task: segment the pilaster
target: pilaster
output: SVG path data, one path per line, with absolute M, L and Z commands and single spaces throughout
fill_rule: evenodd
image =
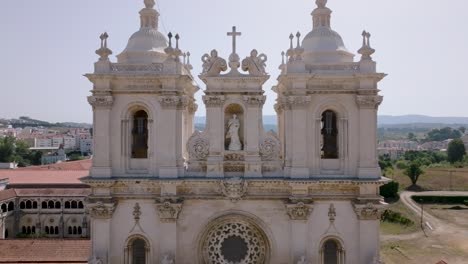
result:
M 105 264 L 111 264 L 109 257 L 111 250 L 111 236 L 112 232 L 111 227 L 111 222 L 113 213 L 116 207 L 116 203 L 105 203 L 98 201 L 100 202 L 92 203 L 87 205 L 88 210 L 92 219 L 91 223 L 91 228 L 92 232 L 91 236 L 93 239 L 92 248 L 93 256 L 101 260 Z
M 156 208 L 158 212 L 160 219 L 161 235 L 164 239 L 161 240 L 160 246 L 160 250 L 161 256 L 167 256 L 174 257 L 176 262 L 177 260 L 177 220 L 180 213 L 182 209 L 182 202 L 173 201 L 169 200 L 160 201 L 156 204 Z
M 286 210 L 288 215 L 290 219 L 291 229 L 290 235 L 291 251 L 291 258 L 290 263 L 296 263 L 303 256 L 307 256 L 308 236 L 308 231 L 307 224 L 311 213 L 313 209 L 312 205 L 311 205 L 299 200 L 287 202 L 286 205 Z

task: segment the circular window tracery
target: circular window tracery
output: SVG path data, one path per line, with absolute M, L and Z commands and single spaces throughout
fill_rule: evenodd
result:
M 258 227 L 243 219 L 239 218 L 229 218 L 218 223 L 212 226 L 206 235 L 203 244 L 203 254 L 204 262 L 210 264 L 265 264 L 268 252 L 268 243 L 263 233 Z

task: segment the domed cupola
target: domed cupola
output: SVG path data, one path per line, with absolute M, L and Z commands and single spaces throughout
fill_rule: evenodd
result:
M 168 46 L 166 37 L 160 32 L 158 30 L 158 19 L 160 14 L 154 9 L 155 1 L 153 0 L 144 0 L 145 6 L 140 12 L 141 26 L 140 30 L 134 33 L 130 38 L 126 47 L 122 53 L 117 56 L 119 63 L 141 64 L 160 63 L 162 62 L 168 57 L 164 50 Z
M 313 22 L 313 30 L 307 34 L 302 43 L 302 48 L 304 48 L 304 52 L 303 57 L 306 62 L 310 64 L 331 63 L 353 62 L 354 55 L 347 50 L 341 37 L 338 33 L 331 29 L 331 15 L 332 11 L 326 6 L 328 0 L 316 0 L 317 8 L 312 12 Z

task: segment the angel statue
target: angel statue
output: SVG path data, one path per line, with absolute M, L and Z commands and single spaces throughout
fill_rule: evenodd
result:
M 213 76 L 219 75 L 222 71 L 226 71 L 227 69 L 227 61 L 222 58 L 218 57 L 218 53 L 216 50 L 212 50 L 209 56 L 208 54 L 203 55 L 202 59 L 203 65 L 203 70 L 202 75 L 206 75 Z
M 245 58 L 242 62 L 242 68 L 244 71 L 248 71 L 251 75 L 258 76 L 266 75 L 267 74 L 265 70 L 267 58 L 266 54 L 262 54 L 258 55 L 258 51 L 254 49 L 254 50 L 251 51 L 250 57 Z

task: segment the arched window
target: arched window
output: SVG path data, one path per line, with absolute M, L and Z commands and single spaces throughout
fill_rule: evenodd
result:
M 55 207 L 56 209 L 60 209 L 61 207 L 61 203 L 57 201 L 56 203 L 55 201 Z
M 321 133 L 322 137 L 322 142 L 321 155 L 322 159 L 338 159 L 338 140 L 337 117 L 336 113 L 330 110 L 326 110 L 328 111 L 323 112 L 322 117 Z
M 29 225 L 27 228 L 27 232 L 25 233 L 30 234 L 31 234 L 31 228 Z
M 7 212 L 7 205 L 6 204 L 2 204 L 1 207 L 1 211 L 3 212 Z
M 137 159 L 146 159 L 148 156 L 148 115 L 145 111 L 141 110 L 135 113 L 133 117 L 132 140 L 132 158 Z
M 8 207 L 8 211 L 14 211 L 14 202 L 10 201 L 12 202 L 9 202 Z
M 66 201 L 65 204 L 65 208 L 68 209 L 71 207 L 70 202 L 71 201 Z
M 26 200 L 26 209 L 32 209 L 32 203 L 29 199 L 27 202 Z
M 73 228 L 73 235 L 77 235 L 78 231 L 77 232 L 77 228 L 75 225 Z
M 78 234 L 81 235 L 82 235 L 82 227 L 79 226 L 78 229 Z
M 345 262 L 345 252 L 342 247 L 340 242 L 334 239 L 327 239 L 323 244 L 321 250 L 321 254 L 322 264 L 344 264 Z
M 37 209 L 38 208 L 38 204 L 37 201 L 34 201 L 33 204 L 33 209 Z
M 140 239 L 135 239 L 132 244 L 132 264 L 146 264 L 146 244 L 144 240 Z
M 22 233 L 25 234 L 27 233 L 27 230 L 25 226 L 22 226 Z
M 82 201 L 79 201 L 78 204 L 78 208 L 83 209 L 84 207 L 84 205 Z
M 26 205 L 24 201 L 23 201 L 21 202 L 20 203 L 20 209 L 25 209 L 26 207 Z
M 72 209 L 76 209 L 77 207 L 77 202 L 76 201 L 72 201 L 71 203 L 71 207 Z
M 58 226 L 55 226 L 55 234 L 58 235 L 59 234 L 59 230 Z
M 9 236 L 8 229 L 5 230 L 5 235 L 4 236 L 6 240 Z
M 73 234 L 72 228 L 70 225 L 68 228 L 68 234 L 71 235 Z
M 35 234 L 36 232 L 36 227 L 34 226 L 32 226 L 31 231 L 32 229 L 32 234 Z
M 48 204 L 48 208 L 50 209 L 54 209 L 54 202 L 53 201 L 49 201 Z
M 48 234 L 50 233 L 49 228 L 48 226 L 45 226 L 45 233 Z
M 48 207 L 46 200 L 45 202 L 44 200 L 41 204 L 42 209 L 47 209 Z

